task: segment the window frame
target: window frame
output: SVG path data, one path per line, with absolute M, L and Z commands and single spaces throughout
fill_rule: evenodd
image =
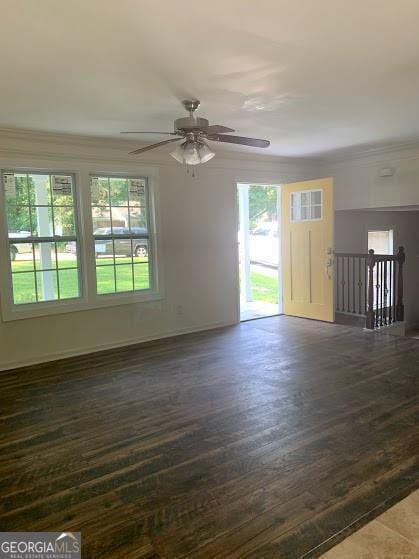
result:
M 377 228 L 372 229 L 368 228 L 367 233 L 367 252 L 370 248 L 370 236 L 369 238 L 370 233 L 387 233 L 388 235 L 388 245 L 387 250 L 389 251 L 385 254 L 388 255 L 393 255 L 394 253 L 394 228 L 377 229 Z M 378 254 L 382 254 L 380 253 L 375 253 Z
M 388 256 L 394 254 L 394 226 L 389 228 L 380 229 L 376 228 L 372 229 L 368 228 L 367 231 L 367 251 L 371 248 L 370 241 L 370 233 L 387 233 L 388 239 L 387 238 L 388 244 L 386 253 L 379 252 L 375 252 L 375 254 L 384 254 Z M 381 305 L 381 301 L 379 301 L 377 306 L 377 293 L 375 287 L 373 290 L 373 304 L 375 309 L 376 305 L 379 309 L 390 306 L 390 293 L 384 294 L 384 301 L 383 299 L 384 306 Z M 378 268 L 374 265 L 373 274 L 373 285 L 375 286 L 379 281 L 377 277 Z M 387 270 L 387 284 L 390 285 L 390 275 L 391 273 L 389 267 Z
M 82 254 L 82 239 L 80 223 L 80 210 L 79 183 L 76 171 L 63 170 L 59 167 L 50 169 L 17 166 L 1 168 L 0 209 L 0 252 L 5 255 L 5 265 L 0 267 L 1 303 L 3 321 L 8 321 L 65 312 L 69 309 L 76 309 L 85 303 L 85 281 Z M 18 304 L 14 303 L 13 292 L 12 265 L 10 255 L 10 242 L 8 230 L 6 207 L 6 199 L 4 187 L 4 177 L 8 174 L 42 175 L 55 176 L 72 176 L 75 235 L 78 247 L 77 263 L 79 287 L 79 296 L 74 298 L 35 302 Z M 51 235 L 52 243 L 56 240 Z
M 158 234 L 159 214 L 158 169 L 150 167 L 135 170 L 130 163 L 125 164 L 130 171 L 126 172 L 113 169 L 96 171 L 84 162 L 69 170 L 63 170 L 59 164 L 41 168 L 34 165 L 29 166 L 15 165 L 1 165 L 0 204 L 0 256 L 5 255 L 5 265 L 0 265 L 0 300 L 2 315 L 3 322 L 83 311 L 130 304 L 163 300 L 162 264 L 159 258 L 159 238 Z M 14 173 L 61 175 L 71 175 L 73 179 L 76 235 L 78 240 L 79 251 L 78 260 L 80 297 L 76 299 L 68 299 L 15 305 L 13 301 L 13 291 L 7 220 L 3 182 L 3 174 Z M 145 290 L 97 295 L 96 290 L 95 253 L 91 211 L 90 176 L 104 176 L 124 178 L 146 178 L 148 190 L 148 217 L 150 228 L 149 232 L 152 255 L 150 276 L 153 280 L 152 288 Z
M 297 190 L 290 192 L 290 221 L 293 223 L 316 221 L 322 221 L 324 218 L 324 192 L 323 188 L 316 188 L 318 189 L 301 190 Z M 309 217 L 311 218 L 303 218 L 295 219 L 293 213 L 294 206 L 293 205 L 293 198 L 295 194 L 298 194 L 301 201 L 301 194 L 310 194 L 310 205 L 305 207 L 310 208 L 310 214 L 313 207 L 320 207 L 321 212 L 321 216 L 317 218 Z M 311 204 L 311 193 L 315 192 L 320 192 L 321 196 L 320 204 Z M 302 206 L 300 203 L 300 215 Z
M 94 285 L 95 297 L 98 302 L 102 300 L 118 299 L 123 301 L 127 296 L 131 302 L 133 297 L 137 300 L 149 300 L 149 294 L 154 299 L 157 295 L 157 273 L 155 244 L 156 232 L 154 207 L 155 209 L 154 197 L 150 183 L 150 177 L 140 173 L 136 174 L 118 173 L 105 173 L 89 173 L 89 209 L 91 214 L 92 207 L 98 207 L 92 205 L 91 179 L 94 178 L 135 180 L 144 180 L 145 184 L 146 214 L 146 221 L 148 233 L 148 264 L 150 287 L 146 289 L 119 292 L 101 293 L 97 293 L 96 256 L 95 246 L 97 239 L 101 240 L 101 238 L 113 241 L 127 239 L 131 240 L 137 236 L 128 234 L 114 235 L 116 234 L 94 236 L 93 222 L 91 228 L 90 235 L 93 239 L 93 253 L 91 256 L 95 272 L 95 280 Z M 109 199 L 110 214 L 112 210 L 111 200 Z M 109 266 L 115 268 L 115 264 Z

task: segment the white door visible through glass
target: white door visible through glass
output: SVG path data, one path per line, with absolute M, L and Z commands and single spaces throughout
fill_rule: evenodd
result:
M 393 255 L 393 230 L 370 230 L 368 233 L 368 250 L 373 249 L 375 254 L 382 255 Z M 373 272 L 374 282 L 374 306 L 377 306 L 377 291 L 376 287 L 380 282 L 378 278 L 378 266 L 376 265 Z M 385 291 L 383 301 L 383 307 L 390 306 L 389 293 Z M 386 284 L 391 286 L 391 270 L 389 265 L 386 274 Z M 381 309 L 381 301 L 378 301 L 378 305 Z

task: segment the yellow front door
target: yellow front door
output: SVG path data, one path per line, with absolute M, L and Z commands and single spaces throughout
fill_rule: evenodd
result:
M 284 313 L 289 315 L 334 322 L 333 277 L 333 178 L 321 179 L 282 185 L 282 241 L 283 263 L 283 295 Z

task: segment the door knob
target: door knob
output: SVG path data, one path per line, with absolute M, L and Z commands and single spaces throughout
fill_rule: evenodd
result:
M 326 266 L 326 273 L 330 281 L 332 278 L 332 273 L 331 271 L 334 265 L 334 260 L 333 256 L 329 256 L 327 259 Z M 333 251 L 331 250 L 333 249 L 328 249 L 328 255 L 331 255 Z

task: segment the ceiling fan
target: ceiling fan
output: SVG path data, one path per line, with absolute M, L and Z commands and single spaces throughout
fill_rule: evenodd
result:
M 139 154 L 164 145 L 175 142 L 182 141 L 170 155 L 179 162 L 188 165 L 195 165 L 207 162 L 215 156 L 215 153 L 211 151 L 206 141 L 212 141 L 250 146 L 252 147 L 267 148 L 271 143 L 267 140 L 228 135 L 235 130 L 225 126 L 219 125 L 210 125 L 207 119 L 196 116 L 195 112 L 200 105 L 200 100 L 186 100 L 181 103 L 189 113 L 189 116 L 175 120 L 173 132 L 138 132 L 134 131 L 120 132 L 123 134 L 162 134 L 176 137 L 134 150 L 129 154 Z

